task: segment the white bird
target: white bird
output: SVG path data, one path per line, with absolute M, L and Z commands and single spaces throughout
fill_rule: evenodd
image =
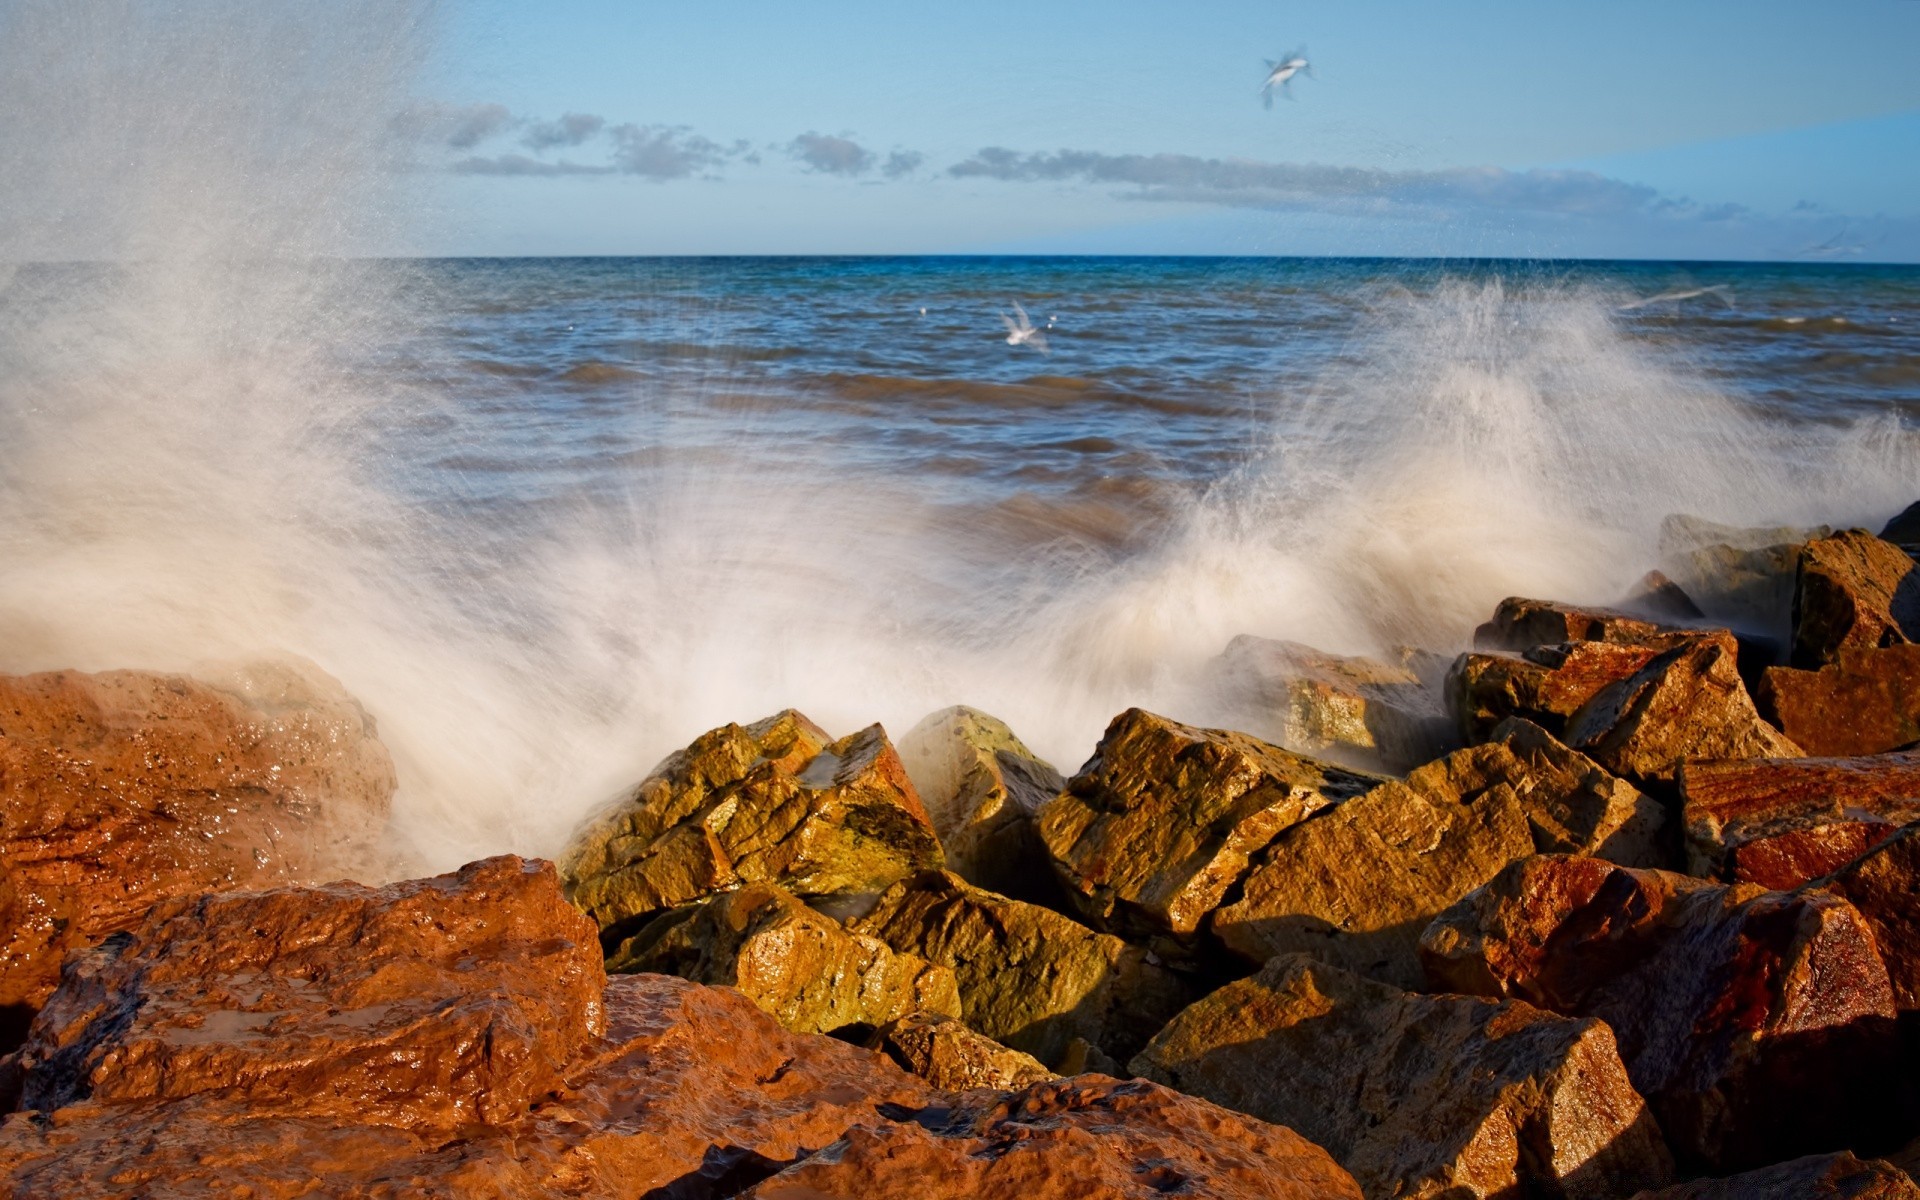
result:
M 1044 330 L 1035 327 L 1023 306 L 1017 300 L 1012 302 L 1015 313 L 1012 317 L 1004 312 L 1000 314 L 1008 332 L 1006 343 L 1013 346 L 1028 345 L 1044 354 L 1050 354 Z
M 1275 89 L 1291 100 L 1291 94 L 1287 85 L 1295 75 L 1303 73 L 1312 78 L 1311 68 L 1303 48 L 1285 55 L 1281 60 L 1266 60 L 1269 68 L 1269 73 L 1262 85 L 1260 90 L 1264 105 L 1270 110 Z

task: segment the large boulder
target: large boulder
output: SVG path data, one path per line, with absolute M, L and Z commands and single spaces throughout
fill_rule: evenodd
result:
M 893 886 L 866 916 L 850 922 L 850 929 L 883 940 L 895 950 L 950 968 L 957 978 L 962 1017 L 971 1028 L 1056 1067 L 1076 1039 L 1083 1039 L 1121 1062 L 1191 998 L 1183 984 L 1141 948 L 1092 930 L 1056 912 L 974 888 L 952 873 L 930 872 Z
M 1724 1178 L 1697 1180 L 1639 1193 L 1632 1200 L 1920 1200 L 1920 1188 L 1904 1172 L 1884 1161 L 1872 1159 L 1863 1160 L 1846 1151 L 1808 1156 Z
M 1254 976 L 1227 985 L 1180 1013 L 1132 1062 L 1134 1072 L 1214 1102 L 1298 1130 L 1329 1151 L 1371 1196 L 1418 1198 L 1534 1195 L 1610 1198 L 1669 1180 L 1673 1164 L 1645 1104 L 1630 1084 L 1608 1028 L 1597 1020 L 1559 1017 L 1522 1002 L 1409 994 L 1294 955 L 1275 958 Z
M 952 1016 L 916 1011 L 889 1022 L 876 1030 L 865 1044 L 886 1054 L 898 1065 L 944 1091 L 963 1091 L 984 1088 L 1011 1090 L 1054 1078 L 1055 1074 L 1031 1056 L 1004 1046 L 976 1032 Z
M 1696 874 L 1754 883 L 1773 889 L 1792 889 L 1842 866 L 1893 835 L 1901 825 L 1920 819 L 1920 752 L 1857 757 L 1688 762 L 1679 773 L 1690 870 Z
M 1674 579 L 1711 618 L 1767 636 L 1784 647 L 1791 637 L 1793 596 L 1801 547 L 1809 540 L 1831 536 L 1831 527 L 1738 527 L 1676 513 L 1663 522 L 1660 541 L 1662 559 Z
M 1135 708 L 1114 717 L 1094 754 L 1062 792 L 1040 811 L 1039 828 L 1065 889 L 1078 910 L 1097 926 L 1118 933 L 1190 935 L 1245 875 L 1250 859 L 1284 830 L 1323 809 L 1370 789 L 1379 779 L 1308 759 L 1243 734 L 1186 726 Z
M 1027 899 L 1042 899 L 1049 890 L 1050 870 L 1033 815 L 1065 785 L 1059 772 L 1031 752 L 1002 721 L 971 708 L 956 706 L 929 715 L 901 739 L 899 750 L 904 765 L 938 833 L 948 868 L 979 887 Z
M 617 947 L 606 964 L 614 972 L 651 971 L 739 989 L 790 1031 L 823 1034 L 854 1025 L 878 1026 L 921 1010 L 955 1016 L 961 1009 L 953 972 L 912 955 L 897 953 L 877 938 L 848 932 L 837 921 L 810 908 L 775 884 L 752 884 L 688 909 L 663 915 Z
M 1659 654 L 1634 673 L 1599 690 L 1566 721 L 1565 740 L 1615 774 L 1643 783 L 1672 781 L 1683 761 L 1696 758 L 1747 758 L 1800 756 L 1801 749 L 1760 718 L 1739 674 L 1732 638 L 1724 636 L 1696 640 Z
M 1363 1193 L 1324 1151 L 1289 1130 L 1247 1119 L 1148 1082 L 1085 1077 L 1037 1084 L 1012 1095 L 925 1114 L 920 1120 L 856 1127 L 835 1143 L 742 1194 L 742 1200 L 824 1200 L 831 1197 L 858 1197 L 862 1200 L 923 1200 L 931 1196 L 967 1197 L 971 1200 L 1158 1200 L 1169 1195 L 1228 1200 L 1359 1200 Z
M 1794 604 L 1794 630 L 1790 664 L 1811 670 L 1836 661 L 1843 650 L 1868 650 L 1920 641 L 1920 578 L 1915 561 L 1898 546 L 1856 529 L 1806 543 L 1800 554 Z
M 1537 724 L 1556 736 L 1563 735 L 1567 720 L 1605 687 L 1634 675 L 1660 652 L 1652 647 L 1589 641 L 1531 647 L 1519 655 L 1476 653 L 1461 654 L 1451 667 L 1445 684 L 1448 707 L 1462 735 L 1470 742 L 1485 741 L 1502 721 L 1517 717 Z
M 788 710 L 748 726 L 730 725 L 708 732 L 668 758 L 626 796 L 576 834 L 560 865 L 571 899 L 598 922 L 609 942 L 624 936 L 658 912 L 750 883 L 772 882 L 805 897 L 873 893 L 918 870 L 942 865 L 938 838 L 897 754 L 878 725 L 835 741 L 801 714 Z
M 154 903 L 207 890 L 314 881 L 385 870 L 383 843 L 396 773 L 369 715 L 329 677 L 306 664 L 256 664 L 217 684 L 179 676 L 130 671 L 0 676 L 0 1053 L 19 1042 L 28 1018 L 55 988 L 64 954 L 136 924 Z
M 1333 655 L 1298 643 L 1244 635 L 1235 638 L 1213 667 L 1214 677 L 1230 706 L 1248 715 L 1250 731 L 1292 750 L 1367 769 L 1404 770 L 1441 755 L 1458 743 L 1438 692 L 1427 685 L 1413 669 L 1364 657 Z
M 1720 885 L 1668 872 L 1632 870 L 1589 858 L 1544 856 L 1517 863 L 1436 920 L 1423 939 L 1422 952 L 1433 987 L 1524 1001 L 1567 1015 L 1600 1018 L 1613 1028 L 1634 1086 L 1651 1101 L 1673 1149 L 1698 1167 L 1736 1170 L 1797 1154 L 1860 1145 L 1889 1135 L 1897 1086 L 1885 1066 L 1898 1055 L 1894 995 L 1870 925 L 1856 908 L 1829 893 L 1776 893 L 1751 885 Z
M 1877 649 L 1842 648 L 1831 662 L 1813 671 L 1779 665 L 1764 670 L 1754 697 L 1762 714 L 1809 754 L 1832 756 L 1874 754 L 1920 743 L 1920 645 L 1900 644 Z
M 1479 649 L 1522 651 L 1538 646 L 1580 642 L 1596 642 L 1647 647 L 1662 650 L 1686 644 L 1701 635 L 1700 629 L 1669 625 L 1616 609 L 1571 605 L 1560 602 L 1510 597 L 1499 603 L 1491 620 L 1476 629 L 1473 642 Z
M 1841 897 L 1856 908 L 1870 925 L 1881 957 L 1886 966 L 1896 1005 L 1917 1043 L 1920 1038 L 1920 984 L 1920 890 L 1920 825 L 1911 823 L 1858 858 L 1816 881 L 1814 885 Z
M 1416 988 L 1423 978 L 1417 952 L 1420 934 L 1432 918 L 1512 862 L 1541 850 L 1599 854 L 1633 866 L 1666 863 L 1666 814 L 1658 803 L 1564 746 L 1536 726 L 1514 720 L 1500 727 L 1497 741 L 1455 752 L 1289 829 L 1259 858 L 1237 901 L 1216 911 L 1210 928 L 1228 948 L 1254 964 L 1280 953 L 1301 952 L 1401 987 Z

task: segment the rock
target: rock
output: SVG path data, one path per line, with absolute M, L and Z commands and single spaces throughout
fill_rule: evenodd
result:
M 1250 858 L 1290 825 L 1376 784 L 1377 778 L 1321 764 L 1242 734 L 1186 726 L 1135 708 L 1116 716 L 1089 762 L 1039 814 L 1039 830 L 1071 901 L 1094 924 L 1114 932 L 1191 934 L 1245 874 Z
M 1013 1090 L 1056 1077 L 1034 1057 L 1006 1047 L 968 1028 L 964 1023 L 947 1015 L 919 1012 L 895 1020 L 878 1029 L 866 1045 L 883 1053 L 904 1069 L 947 1092 L 980 1089 Z
M 863 1200 L 922 1200 L 933 1195 L 989 1200 L 1075 1200 L 1084 1197 L 1151 1200 L 1170 1195 L 1236 1200 L 1357 1200 L 1363 1193 L 1324 1151 L 1288 1130 L 1248 1119 L 1142 1080 L 1085 1078 L 1037 1084 L 1005 1098 L 922 1112 L 918 1120 L 853 1128 L 841 1140 L 743 1193 L 743 1200 L 824 1200 L 829 1197 L 859 1197 Z
M 1862 757 L 1688 762 L 1679 773 L 1690 870 L 1699 875 L 1753 883 L 1772 889 L 1788 890 L 1835 870 L 1892 836 L 1901 825 L 1920 819 L 1920 752 Z
M 1802 542 L 1791 541 L 1755 547 L 1715 544 L 1688 551 L 1670 564 L 1681 585 L 1711 618 L 1764 636 L 1783 649 L 1791 640 L 1794 590 Z
M 1920 1200 L 1920 1188 L 1907 1175 L 1883 1160 L 1862 1160 L 1847 1151 L 1809 1156 L 1720 1179 L 1705 1179 L 1638 1193 L 1633 1200 Z
M 56 986 L 62 955 L 136 923 L 154 903 L 214 889 L 317 880 L 384 868 L 382 842 L 395 783 L 393 763 L 376 735 L 373 720 L 330 678 L 307 664 L 255 664 L 219 686 L 176 675 L 131 671 L 0 676 L 0 1053 L 18 1044 L 30 1016 Z
M 1892 837 L 1881 842 L 1856 859 L 1814 882 L 1815 886 L 1839 896 L 1855 907 L 1870 926 L 1892 987 L 1896 1007 L 1909 1028 L 1920 1022 L 1920 907 L 1914 900 L 1920 893 L 1920 824 L 1908 824 Z
M 1550 1194 L 1572 1197 L 1613 1197 L 1668 1181 L 1673 1167 L 1657 1127 L 1630 1083 L 1606 1024 L 1557 1016 L 1521 1002 L 1414 995 L 1328 967 L 1302 954 L 1277 957 L 1252 977 L 1231 983 L 1180 1013 L 1131 1064 L 1136 1073 L 1241 1112 L 1296 1129 L 1332 1153 L 1369 1196 L 1450 1197 Z
M 1718 545 L 1725 545 L 1744 550 L 1760 549 L 1782 544 L 1803 544 L 1808 541 L 1831 536 L 1832 526 L 1779 526 L 1759 527 L 1727 525 L 1689 514 L 1675 513 L 1663 519 L 1660 534 L 1660 552 L 1666 556 Z
M 1034 813 L 1064 787 L 1064 777 L 1026 748 L 1005 724 L 979 710 L 954 706 L 928 716 L 902 738 L 899 749 L 903 763 L 937 830 L 948 868 L 979 887 L 1036 901 L 1047 898 L 1051 870 L 1034 824 Z
M 1809 541 L 1801 550 L 1794 604 L 1794 631 L 1790 665 L 1811 670 L 1836 661 L 1842 650 L 1867 650 L 1910 643 L 1920 636 L 1920 580 L 1915 561 L 1898 546 L 1873 537 L 1863 530 L 1847 530 L 1828 538 Z
M 1053 911 L 976 889 L 952 873 L 931 872 L 893 886 L 867 916 L 848 923 L 853 931 L 877 937 L 896 950 L 952 969 L 958 981 L 962 1018 L 969 1027 L 1051 1065 L 1059 1063 L 1073 1039 L 1082 1037 L 1122 1062 L 1191 997 L 1172 973 L 1154 964 L 1144 950 L 1087 928 Z
M 1229 950 L 1255 964 L 1279 954 L 1304 951 L 1335 965 L 1404 987 L 1417 987 L 1421 974 L 1416 949 L 1421 931 L 1434 916 L 1534 847 L 1527 814 L 1513 789 L 1490 788 L 1464 803 L 1421 792 L 1417 776 L 1446 768 L 1439 763 L 1402 781 L 1389 781 L 1283 833 L 1247 876 L 1241 899 L 1216 911 L 1210 927 Z
M 1660 570 L 1652 570 L 1637 581 L 1623 602 L 1623 607 L 1632 612 L 1643 613 L 1658 621 L 1671 621 L 1689 623 L 1705 623 L 1706 614 L 1677 583 Z
M 1235 638 L 1212 669 L 1219 686 L 1234 706 L 1254 718 L 1249 730 L 1299 753 L 1324 757 L 1363 769 L 1403 770 L 1440 756 L 1458 743 L 1438 693 L 1428 687 L 1414 670 L 1366 658 L 1332 655 L 1301 644 L 1243 635 Z
M 628 796 L 577 833 L 560 866 L 571 899 L 598 922 L 609 941 L 628 934 L 654 913 L 750 883 L 773 882 L 802 897 L 875 892 L 916 871 L 942 864 L 937 836 L 897 754 L 877 725 L 836 741 L 792 709 L 748 726 L 729 725 L 711 731 L 666 759 Z
M 1624 868 L 1589 858 L 1543 856 L 1517 863 L 1436 920 L 1423 937 L 1421 953 L 1434 988 L 1528 1001 L 1564 1015 L 1599 1018 L 1615 1030 L 1632 1083 L 1652 1104 L 1672 1148 L 1692 1164 L 1714 1170 L 1737 1170 L 1798 1154 L 1862 1144 L 1886 1135 L 1896 1107 L 1886 1064 L 1897 1056 L 1893 993 L 1869 925 L 1858 910 L 1832 894 L 1770 892 L 1753 885 L 1718 885 L 1672 873 Z
M 1760 712 L 1810 754 L 1829 756 L 1872 754 L 1920 743 L 1920 645 L 1901 644 L 1880 649 L 1841 649 L 1832 663 L 1812 671 L 1777 665 L 1764 670 L 1755 697 Z
M 907 954 L 897 954 L 878 938 L 846 932 L 836 920 L 814 911 L 775 884 L 755 884 L 713 898 L 689 911 L 666 914 L 620 945 L 607 961 L 609 971 L 667 973 L 697 982 L 738 988 L 789 1031 L 824 1034 L 851 1025 L 878 1026 L 923 1009 L 955 1017 L 961 1009 L 953 971 Z
M 1607 608 L 1575 606 L 1558 602 L 1509 597 L 1501 602 L 1490 621 L 1480 626 L 1473 635 L 1477 649 L 1523 651 L 1534 647 L 1575 642 L 1590 642 L 1649 647 L 1662 650 L 1690 643 L 1704 632 L 1697 629 L 1664 625 L 1633 614 Z
M 1449 708 L 1462 735 L 1469 743 L 1485 741 L 1503 720 L 1518 717 L 1539 725 L 1558 738 L 1564 731 L 1566 720 L 1609 684 L 1631 677 L 1659 653 L 1650 647 L 1588 641 L 1530 648 L 1519 657 L 1502 654 L 1461 654 L 1448 674 L 1446 692 Z
M 1800 749 L 1759 717 L 1737 671 L 1735 647 L 1727 636 L 1692 642 L 1661 653 L 1632 675 L 1598 690 L 1567 722 L 1565 740 L 1610 771 L 1634 781 L 1671 781 L 1683 760 L 1698 758 L 1799 757 Z
M 1920 545 L 1920 500 L 1903 510 L 1888 522 L 1879 535 L 1882 540 L 1898 545 L 1911 555 Z

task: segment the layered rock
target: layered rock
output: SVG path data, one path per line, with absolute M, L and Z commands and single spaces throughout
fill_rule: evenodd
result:
M 1685 759 L 1799 757 L 1801 749 L 1759 717 L 1739 675 L 1733 641 L 1725 636 L 1698 640 L 1661 653 L 1631 675 L 1599 690 L 1566 721 L 1565 740 L 1617 775 L 1637 781 L 1671 781 Z
M 1919 1042 L 1920 1029 L 1912 1029 L 1920 1019 L 1920 905 L 1914 901 L 1920 894 L 1920 824 L 1908 824 L 1895 835 L 1816 882 L 1816 886 L 1845 899 L 1859 911 L 1873 931 L 1875 942 L 1888 972 L 1896 1007 Z
M 1471 653 L 1461 655 L 1450 669 L 1446 684 L 1448 706 L 1462 735 L 1470 742 L 1485 741 L 1502 721 L 1515 717 L 1536 723 L 1557 737 L 1564 733 L 1567 720 L 1605 687 L 1631 677 L 1659 654 L 1651 647 L 1590 641 L 1531 647 L 1519 656 Z
M 1697 1180 L 1637 1194 L 1632 1200 L 1920 1200 L 1920 1188 L 1902 1171 L 1886 1162 L 1873 1159 L 1863 1160 L 1845 1152 L 1808 1156 L 1724 1178 Z
M 1376 778 L 1323 764 L 1238 733 L 1182 725 L 1136 708 L 1116 716 L 1089 762 L 1040 813 L 1039 829 L 1070 899 L 1095 924 L 1115 932 L 1191 934 L 1245 874 L 1250 858 L 1288 827 L 1377 783 Z
M 826 1197 L 859 1197 L 863 1200 L 922 1200 L 932 1194 L 984 1200 L 1066 1200 L 1094 1196 L 1114 1200 L 1156 1200 L 1169 1195 L 1246 1200 L 1358 1200 L 1362 1192 L 1325 1152 L 1289 1130 L 1254 1122 L 1142 1080 L 1121 1081 L 1089 1077 L 1038 1084 L 1000 1100 L 926 1113 L 917 1121 L 854 1128 L 838 1142 L 743 1193 L 743 1200 L 822 1200 Z
M 1056 912 L 974 888 L 954 874 L 927 873 L 890 888 L 867 916 L 849 923 L 852 930 L 879 938 L 895 950 L 950 968 L 957 977 L 962 1017 L 969 1027 L 1050 1065 L 1059 1064 L 1074 1039 L 1084 1039 L 1122 1062 L 1190 998 L 1183 984 L 1141 948 L 1087 928 Z
M 1860 530 L 1845 530 L 1833 536 L 1807 542 L 1801 551 L 1795 594 L 1791 666 L 1812 669 L 1837 661 L 1842 651 L 1861 651 L 1911 643 L 1920 637 L 1920 580 L 1914 560 L 1899 547 Z
M 86 674 L 68 671 L 0 678 L 0 970 L 0 1052 L 18 1042 L 29 1014 L 54 990 L 63 954 L 134 925 L 155 902 L 214 889 L 316 880 L 384 869 L 381 844 L 395 782 L 394 768 L 369 716 L 334 681 L 309 665 L 257 664 L 218 686 L 180 676 L 131 671 Z
M 916 1011 L 879 1027 L 866 1044 L 880 1051 L 904 1069 L 945 1091 L 962 1091 L 980 1089 L 1012 1090 L 1054 1078 L 1054 1073 L 1031 1056 L 1002 1045 L 974 1031 L 952 1016 Z
M 1920 743 L 1920 645 L 1904 644 L 1878 649 L 1841 649 L 1832 662 L 1813 671 L 1778 665 L 1765 670 L 1754 695 L 1761 713 L 1811 755 L 1840 756 L 1879 753 Z
M 979 887 L 1032 900 L 1044 896 L 1051 871 L 1034 823 L 1034 813 L 1064 787 L 1064 778 L 1049 764 L 1035 756 L 1003 722 L 977 710 L 957 706 L 931 714 L 901 739 L 898 752 L 938 834 L 948 868 Z
M 961 1005 L 953 972 L 917 957 L 896 953 L 878 938 L 847 932 L 836 920 L 815 911 L 776 885 L 754 884 L 714 898 L 688 911 L 664 915 L 621 944 L 607 960 L 608 970 L 619 972 L 651 971 L 739 989 L 790 1031 L 823 1034 L 854 1025 L 878 1026 L 919 1011 L 957 1016 Z
M 1632 864 L 1665 863 L 1665 814 L 1660 805 L 1531 725 L 1510 721 L 1494 743 L 1463 749 L 1287 830 L 1259 859 L 1238 900 L 1215 913 L 1211 929 L 1230 950 L 1257 964 L 1276 954 L 1305 951 L 1339 966 L 1406 988 L 1418 987 L 1423 977 L 1417 954 L 1419 935 L 1432 918 L 1515 860 L 1546 849 L 1607 855 Z
M 1901 825 L 1920 819 L 1920 752 L 1859 757 L 1701 761 L 1686 764 L 1679 774 L 1690 870 L 1697 874 L 1754 883 L 1773 889 L 1791 889 L 1842 866 L 1893 835 Z
M 817 1194 L 907 1194 L 907 1165 L 923 1195 L 929 1180 L 970 1179 L 981 1194 L 1146 1195 L 1169 1182 L 1208 1194 L 1280 1197 L 1359 1194 L 1331 1159 L 1296 1135 L 1142 1082 L 1087 1081 L 953 1096 L 901 1071 L 879 1054 L 827 1038 L 788 1034 L 738 992 L 650 974 L 603 979 L 593 925 L 564 902 L 555 875 L 545 865 L 496 858 L 449 875 L 371 890 L 350 885 L 194 898 L 161 904 L 138 929 L 73 960 L 24 1048 L 29 1104 L 65 1106 L 16 1114 L 0 1124 L 0 1192 L 20 1200 L 285 1198 L 325 1195 L 460 1197 L 734 1196 L 800 1163 Z M 913 1151 L 876 1164 L 856 1146 L 913 1143 Z
M 1437 757 L 1458 743 L 1438 693 L 1427 686 L 1413 669 L 1368 658 L 1332 655 L 1301 644 L 1243 635 L 1236 637 L 1213 667 L 1215 678 L 1231 704 L 1250 715 L 1249 729 L 1292 750 L 1370 769 L 1404 770 Z
M 1606 1025 L 1556 1016 L 1524 1003 L 1409 994 L 1295 955 L 1275 958 L 1253 977 L 1231 983 L 1180 1013 L 1132 1063 L 1134 1072 L 1240 1111 L 1296 1129 L 1332 1153 L 1371 1197 L 1451 1197 L 1547 1194 L 1574 1197 L 1614 1197 L 1668 1181 L 1673 1167 L 1657 1127 L 1630 1083 Z
M 1476 629 L 1473 644 L 1480 649 L 1523 651 L 1539 646 L 1581 642 L 1593 642 L 1646 647 L 1663 650 L 1687 644 L 1702 634 L 1698 629 L 1666 625 L 1638 615 L 1614 609 L 1571 605 L 1560 602 L 1511 597 L 1500 602 L 1491 620 Z
M 920 869 L 942 864 L 938 838 L 897 754 L 878 725 L 835 741 L 803 716 L 789 710 L 748 726 L 729 725 L 711 731 L 669 757 L 627 796 L 576 834 L 560 866 L 571 898 L 615 938 L 629 932 L 650 915 L 746 884 L 772 882 L 805 897 L 876 892 Z
M 1893 993 L 1870 926 L 1858 910 L 1830 893 L 1773 893 L 1752 885 L 1719 885 L 1667 872 L 1633 870 L 1586 858 L 1543 856 L 1518 863 L 1433 922 L 1421 947 L 1433 987 L 1522 1000 L 1571 1016 L 1597 1017 L 1612 1026 L 1633 1083 L 1652 1103 L 1673 1148 L 1698 1165 L 1736 1170 L 1793 1154 L 1857 1145 L 1885 1135 L 1894 1107 L 1886 1064 L 1896 1053 Z

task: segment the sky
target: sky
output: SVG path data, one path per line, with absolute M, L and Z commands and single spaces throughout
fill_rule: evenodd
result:
M 1920 0 L 1845 0 L 1822 6 L 1759 0 L 1566 4 L 1357 0 L 1336 4 L 1120 0 L 940 5 L 831 0 L 813 4 L 454 0 L 442 12 L 436 51 L 404 128 L 443 215 L 418 250 L 459 254 L 1000 253 L 1387 254 L 1920 262 Z M 1268 61 L 1302 48 L 1313 67 L 1268 108 L 1259 93 Z

